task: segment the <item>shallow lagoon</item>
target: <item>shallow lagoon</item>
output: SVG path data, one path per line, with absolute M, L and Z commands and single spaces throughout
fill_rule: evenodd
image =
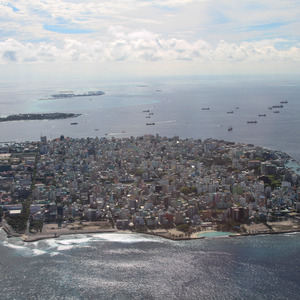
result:
M 235 234 L 230 232 L 216 231 L 205 231 L 200 233 L 196 236 L 201 237 L 225 237 L 230 235 L 234 235 Z

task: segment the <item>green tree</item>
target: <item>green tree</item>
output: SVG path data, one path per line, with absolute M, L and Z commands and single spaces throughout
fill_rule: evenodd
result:
M 188 232 L 190 227 L 188 224 L 179 224 L 181 225 L 177 225 L 176 228 L 178 230 L 184 232 Z

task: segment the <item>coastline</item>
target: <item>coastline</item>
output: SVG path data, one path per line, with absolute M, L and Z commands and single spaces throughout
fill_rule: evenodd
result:
M 144 234 L 153 236 L 174 241 L 184 241 L 193 240 L 208 239 L 231 238 L 244 237 L 248 236 L 269 235 L 275 235 L 293 233 L 300 233 L 300 230 L 278 231 L 271 232 L 251 233 L 234 234 L 221 236 L 212 236 L 208 237 L 203 236 L 193 237 L 172 237 L 165 235 L 148 232 L 136 232 L 125 230 L 97 230 L 95 231 L 91 230 L 86 231 L 77 231 L 65 233 L 61 233 L 60 235 L 51 234 L 49 235 L 20 236 L 19 238 L 25 242 L 28 243 L 34 242 L 47 239 L 58 238 L 62 236 L 69 236 L 77 234 L 83 235 L 88 234 L 95 233 L 93 234 L 100 233 L 113 233 L 136 234 Z
M 25 242 L 34 242 L 47 239 L 58 238 L 61 236 L 79 234 L 85 235 L 83 234 L 98 233 L 114 233 L 118 231 L 119 230 L 114 229 L 110 230 L 103 230 L 99 229 L 97 230 L 75 230 L 72 232 L 62 232 L 49 234 L 45 234 L 27 235 L 21 235 L 20 238 L 21 239 Z
M 81 115 L 82 114 L 68 113 L 30 113 L 26 114 L 10 115 L 6 117 L 0 117 L 0 122 L 22 121 L 32 121 L 49 120 L 66 119 L 71 118 L 75 118 Z
M 162 238 L 174 241 L 183 241 L 199 239 L 231 238 L 262 235 L 274 235 L 300 232 L 300 229 L 297 225 L 297 228 L 292 228 L 288 226 L 289 228 L 278 230 L 250 230 L 244 233 L 234 233 L 222 235 L 215 236 L 214 233 L 221 232 L 213 229 L 209 230 L 197 231 L 188 236 L 181 232 L 173 228 L 169 230 L 163 229 L 159 229 L 148 231 L 143 232 L 139 232 L 128 230 L 119 230 L 115 228 L 99 228 L 99 226 L 93 224 L 87 226 L 84 228 L 78 228 L 74 229 L 68 228 L 50 228 L 52 229 L 46 228 L 44 232 L 38 233 L 26 233 L 21 235 L 19 234 L 11 234 L 15 237 L 18 237 L 25 242 L 34 242 L 46 239 L 58 238 L 62 236 L 72 235 L 76 234 L 79 235 L 103 233 L 113 233 L 140 234 L 144 234 Z M 278 227 L 282 226 L 286 226 L 286 220 L 281 222 L 276 222 Z M 212 236 L 201 236 L 201 233 L 212 233 Z M 259 226 L 264 224 L 254 224 L 255 226 Z M 47 225 L 53 226 L 53 224 L 49 224 Z M 5 231 L 4 227 L 1 228 Z

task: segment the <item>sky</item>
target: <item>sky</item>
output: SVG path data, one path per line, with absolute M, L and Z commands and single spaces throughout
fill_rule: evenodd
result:
M 300 74 L 300 0 L 167 0 L 83 0 L 13 0 L 9 1 L 1 0 L 0 5 L 0 73 L 13 76 L 18 71 L 39 73 L 60 71 L 64 76 L 75 72 L 92 73 L 102 72 L 110 76 L 125 75 L 181 75 L 214 74 L 251 74 L 255 73 L 274 74 Z

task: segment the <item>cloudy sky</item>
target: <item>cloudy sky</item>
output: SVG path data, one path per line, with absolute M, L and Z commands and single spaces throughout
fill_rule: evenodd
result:
M 119 71 L 132 73 L 163 74 L 256 73 L 300 73 L 300 0 L 294 0 L 165 0 L 54 0 L 1 0 L 0 5 L 0 68 L 7 70 L 16 66 L 28 67 L 69 64 L 75 67 L 90 66 L 101 68 L 115 72 Z

